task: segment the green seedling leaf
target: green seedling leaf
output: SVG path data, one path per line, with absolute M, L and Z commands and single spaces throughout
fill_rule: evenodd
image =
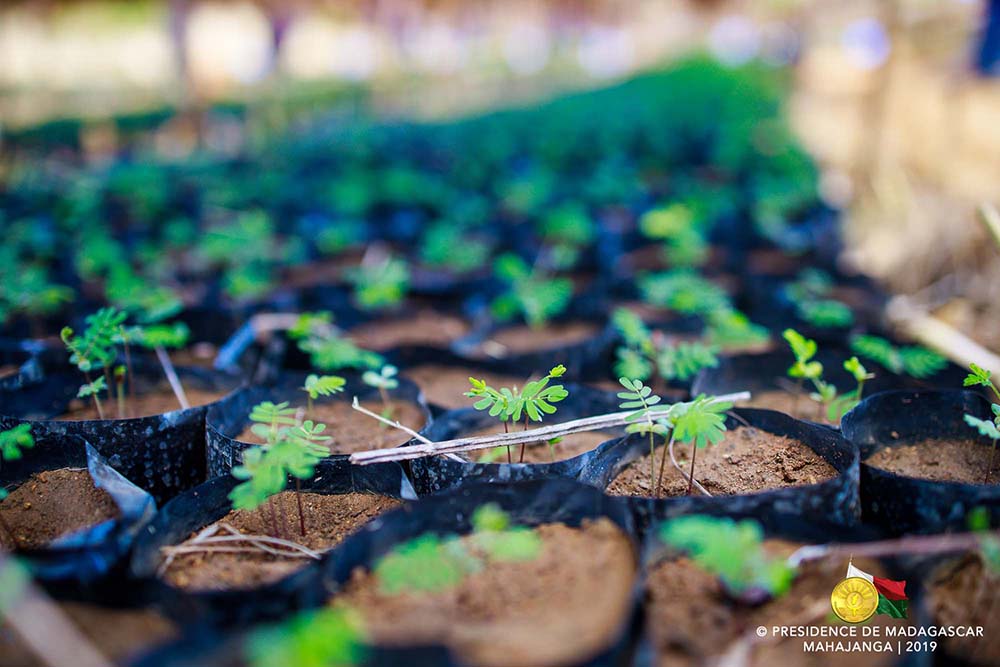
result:
M 0 432 L 0 459 L 7 461 L 20 460 L 23 456 L 23 450 L 30 449 L 35 446 L 35 441 L 31 433 L 31 424 L 27 423 L 22 423 L 10 429 Z

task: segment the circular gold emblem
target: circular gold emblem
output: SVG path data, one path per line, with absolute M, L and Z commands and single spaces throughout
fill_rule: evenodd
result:
M 858 577 L 851 577 L 844 579 L 837 584 L 831 595 L 831 606 L 834 613 L 842 620 L 849 623 L 860 623 L 869 619 L 876 611 L 878 604 L 878 593 L 874 585 L 865 579 Z

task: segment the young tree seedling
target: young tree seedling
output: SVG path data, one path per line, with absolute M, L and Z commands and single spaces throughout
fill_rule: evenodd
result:
M 802 271 L 798 280 L 785 286 L 785 295 L 794 304 L 798 317 L 818 328 L 850 327 L 854 321 L 854 314 L 846 304 L 827 297 L 833 289 L 832 279 L 824 271 Z
M 246 652 L 250 667 L 345 667 L 364 664 L 365 652 L 363 624 L 357 614 L 343 606 L 333 606 L 318 610 L 298 613 L 288 620 L 252 631 L 247 641 Z
M 4 431 L 0 432 L 0 463 L 14 461 L 23 458 L 23 451 L 35 447 L 35 441 L 31 433 L 31 425 L 26 422 Z M 0 515 L 0 527 L 7 535 L 12 545 L 16 543 L 12 532 Z M 4 500 L 8 494 L 6 489 L 0 486 L 0 501 Z
M 355 369 L 367 369 L 379 367 L 383 362 L 382 357 L 376 353 L 360 348 L 332 324 L 332 315 L 325 311 L 300 314 L 294 326 L 288 330 L 288 337 L 296 341 L 299 349 L 309 356 L 311 366 L 321 371 L 332 372 L 350 368 Z
M 294 417 L 295 409 L 289 407 L 287 402 L 278 403 L 264 402 L 253 407 L 249 418 L 253 421 L 252 431 L 266 443 L 247 449 L 243 454 L 243 464 L 232 469 L 233 476 L 244 481 L 233 489 L 229 496 L 235 510 L 255 510 L 265 502 L 269 504 L 272 526 L 275 536 L 281 536 L 273 497 L 285 489 L 289 475 L 296 479 L 296 498 L 299 516 L 300 532 L 304 537 L 306 529 L 300 489 L 301 480 L 313 478 L 317 464 L 330 453 L 326 443 L 331 439 L 323 434 L 326 426 L 308 420 L 299 425 Z
M 626 417 L 626 432 L 648 435 L 650 448 L 650 486 L 652 495 L 659 495 L 666 458 L 661 459 L 660 476 L 655 481 L 655 451 L 654 434 L 665 438 L 669 436 L 679 442 L 691 442 L 692 454 L 687 493 L 691 494 L 694 489 L 696 450 L 721 441 L 726 430 L 724 413 L 733 407 L 731 403 L 700 395 L 690 402 L 667 405 L 661 404 L 661 398 L 653 394 L 651 389 L 636 379 L 620 378 L 619 382 L 629 391 L 619 393 L 618 397 L 622 399 L 621 409 L 636 411 Z
M 306 379 L 302 389 L 307 395 L 307 414 L 312 414 L 313 408 L 313 402 L 321 396 L 327 397 L 339 393 L 343 392 L 346 381 L 344 378 L 337 376 L 309 374 Z
M 702 569 L 718 578 L 735 599 L 751 604 L 759 603 L 768 598 L 781 596 L 789 590 L 795 575 L 795 570 L 786 560 L 768 555 L 763 544 L 763 531 L 757 522 L 751 520 L 733 521 L 732 519 L 695 515 L 671 519 L 661 526 L 659 536 L 664 543 L 687 554 Z
M 362 377 L 362 381 L 366 384 L 377 389 L 379 393 L 383 406 L 383 417 L 389 418 L 392 412 L 392 408 L 388 391 L 395 389 L 399 386 L 397 375 L 398 370 L 395 366 L 387 364 L 378 372 L 371 370 L 365 372 Z
M 410 273 L 405 260 L 387 255 L 382 261 L 367 263 L 363 260 L 360 265 L 348 273 L 348 278 L 354 286 L 354 296 L 360 306 L 366 310 L 378 310 L 398 306 L 405 298 L 409 287 Z
M 667 337 L 658 332 L 650 331 L 636 313 L 620 307 L 612 316 L 612 322 L 622 337 L 623 343 L 616 349 L 617 361 L 614 369 L 617 375 L 649 381 L 658 379 L 664 383 L 675 380 L 686 381 L 692 379 L 701 369 L 718 366 L 717 347 L 698 341 L 681 341 L 669 343 Z
M 458 273 L 467 273 L 487 264 L 489 259 L 491 248 L 489 244 L 477 238 L 464 233 L 460 226 L 447 222 L 441 222 L 429 227 L 423 237 L 420 252 L 422 261 L 431 267 L 442 267 Z
M 455 535 L 442 536 L 426 533 L 400 544 L 376 562 L 374 569 L 380 591 L 388 596 L 407 592 L 440 592 L 456 587 L 469 575 L 482 571 L 492 562 L 522 562 L 534 560 L 541 553 L 542 541 L 535 531 L 527 527 L 513 526 L 508 514 L 495 504 L 489 503 L 478 507 L 471 518 L 473 532 L 466 541 Z
M 938 353 L 921 346 L 894 346 L 889 340 L 873 335 L 859 335 L 852 338 L 850 343 L 852 351 L 858 355 L 877 363 L 893 373 L 900 374 L 904 373 L 916 379 L 925 379 L 936 374 L 947 366 L 947 359 Z
M 849 411 L 859 403 L 862 397 L 864 383 L 873 377 L 855 356 L 844 362 L 843 366 L 852 376 L 857 383 L 854 391 L 841 395 L 833 384 L 823 380 L 823 364 L 814 359 L 818 349 L 815 341 L 804 337 L 793 329 L 786 329 L 782 335 L 789 344 L 795 358 L 795 363 L 788 369 L 788 375 L 798 381 L 799 387 L 796 397 L 802 394 L 802 383 L 806 380 L 810 381 L 816 391 L 809 395 L 817 403 L 820 410 L 826 405 L 826 418 L 832 422 L 837 422 Z
M 725 290 L 709 280 L 688 269 L 679 269 L 667 272 L 647 274 L 639 279 L 639 288 L 645 302 L 654 306 L 663 307 L 678 313 L 688 315 L 709 315 L 717 311 L 731 309 L 732 305 Z
M 660 405 L 662 398 L 653 394 L 651 388 L 643 385 L 641 379 L 630 379 L 622 376 L 618 381 L 627 391 L 618 393 L 617 397 L 624 400 L 619 407 L 624 410 L 637 410 L 626 418 L 629 423 L 626 429 L 627 433 L 648 435 L 649 441 L 650 471 L 650 488 L 653 495 L 658 495 L 658 485 L 654 486 L 655 476 L 655 449 L 654 434 L 666 438 L 670 429 L 658 419 L 664 412 L 670 409 L 668 405 Z
M 99 395 L 100 391 L 108 391 L 109 398 L 113 398 L 110 383 L 111 376 L 110 365 L 115 361 L 117 336 L 127 316 L 125 313 L 114 308 L 104 308 L 85 318 L 86 328 L 81 336 L 76 336 L 72 328 L 64 327 L 59 335 L 70 353 L 70 361 L 83 373 L 86 383 L 77 394 L 81 398 L 92 397 L 100 420 L 105 418 Z M 102 371 L 103 375 L 94 380 L 90 376 L 93 371 Z
M 508 421 L 519 422 L 524 415 L 524 427 L 527 431 L 529 421 L 542 422 L 545 415 L 555 414 L 557 408 L 553 404 L 563 400 L 570 395 L 563 384 L 549 385 L 550 381 L 562 377 L 567 369 L 561 364 L 549 370 L 546 376 L 538 380 L 528 382 L 521 391 L 516 387 L 495 389 L 482 380 L 470 377 L 471 389 L 464 395 L 477 399 L 473 406 L 476 410 L 488 410 L 489 415 L 499 419 L 503 425 L 505 432 L 509 432 Z M 525 444 L 522 444 L 518 463 L 523 463 Z M 508 447 L 508 463 L 512 463 L 510 451 Z
M 131 339 L 147 349 L 153 349 L 175 396 L 183 409 L 190 409 L 190 404 L 174 366 L 166 349 L 180 349 L 186 345 L 190 336 L 190 329 L 182 322 L 172 324 L 152 324 L 145 326 L 132 328 Z
M 991 409 L 993 416 L 992 420 L 984 420 L 968 414 L 964 415 L 964 420 L 970 427 L 974 428 L 982 435 L 992 440 L 992 448 L 989 462 L 984 479 L 984 484 L 989 484 L 997 446 L 997 442 L 1000 438 L 1000 404 L 991 402 Z M 991 377 L 992 373 L 974 363 L 970 363 L 970 374 L 964 379 L 963 387 L 982 386 L 989 388 L 1000 402 L 1000 392 Z
M 500 321 L 509 321 L 520 315 L 531 328 L 540 328 L 553 318 L 564 312 L 569 305 L 573 292 L 572 282 L 568 278 L 552 276 L 539 267 L 530 267 L 518 256 L 508 253 L 498 257 L 494 264 L 494 271 L 497 278 L 507 285 L 507 291 L 496 298 L 491 305 L 491 313 Z

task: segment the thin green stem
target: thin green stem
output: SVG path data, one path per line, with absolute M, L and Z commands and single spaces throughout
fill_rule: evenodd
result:
M 693 490 L 695 465 L 697 448 L 697 442 L 693 439 L 691 443 L 692 455 L 691 465 L 690 467 L 689 484 L 687 492 L 687 495 L 691 495 Z

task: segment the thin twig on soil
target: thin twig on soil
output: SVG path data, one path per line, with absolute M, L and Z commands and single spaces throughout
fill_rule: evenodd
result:
M 162 547 L 160 551 L 166 556 L 158 571 L 158 575 L 162 576 L 177 556 L 191 553 L 214 552 L 262 552 L 281 557 L 294 558 L 306 558 L 317 560 L 321 557 L 320 553 L 292 541 L 269 536 L 244 534 L 227 523 L 218 523 L 206 527 L 193 538 L 182 544 Z M 221 530 L 229 534 L 217 535 Z M 240 543 L 247 543 L 241 547 Z
M 390 420 L 380 415 L 361 406 L 357 397 L 353 397 L 352 408 L 379 421 L 404 432 L 410 435 L 414 438 L 426 444 L 435 444 L 430 440 L 416 431 L 402 424 L 398 421 Z M 460 457 L 450 454 L 449 458 L 458 461 L 463 461 Z M 389 451 L 387 450 L 375 450 L 378 451 Z

